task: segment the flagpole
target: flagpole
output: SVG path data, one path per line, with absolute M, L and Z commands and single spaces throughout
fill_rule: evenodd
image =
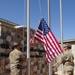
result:
M 48 0 L 48 24 L 50 27 L 51 29 L 50 17 L 50 0 Z M 51 63 L 49 63 L 49 75 L 52 75 L 52 72 Z
M 30 0 L 27 0 L 27 63 L 28 65 L 27 70 L 27 74 L 30 75 Z
M 62 0 L 60 0 L 60 25 L 61 37 L 61 45 L 63 49 L 63 31 L 62 20 Z
M 62 0 L 60 0 L 60 31 L 61 32 L 60 35 L 61 35 L 61 46 L 63 50 Z M 63 71 L 63 67 L 61 66 Z M 65 75 L 62 73 L 62 75 Z M 64 72 L 62 71 L 62 72 Z

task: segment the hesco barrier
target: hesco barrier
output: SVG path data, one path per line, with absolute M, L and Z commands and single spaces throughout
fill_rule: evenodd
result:
M 26 56 L 26 50 L 27 36 L 26 27 L 24 31 L 24 37 L 23 34 L 23 28 L 17 29 L 15 29 L 13 24 L 15 23 L 10 23 L 9 21 L 3 20 L 0 19 L 1 25 L 1 29 L 0 44 L 0 75 L 10 75 L 10 71 L 9 60 L 9 55 L 12 50 L 13 47 L 13 43 L 16 41 L 23 45 L 23 40 L 24 42 L 24 46 L 25 44 L 23 52 L 24 52 Z M 45 58 L 45 54 L 44 50 L 40 50 L 40 47 L 43 46 L 39 43 L 35 43 L 35 47 L 37 47 L 36 51 L 34 48 L 31 48 L 30 53 L 31 58 L 29 59 L 31 59 L 30 62 L 30 75 L 48 75 L 48 65 Z M 21 75 L 27 75 L 27 58 L 26 60 L 23 64 L 23 72 L 22 70 L 23 74 Z M 33 29 L 33 32 L 31 29 L 31 34 L 33 35 L 35 33 Z
M 48 75 L 48 65 L 45 60 L 45 58 L 41 56 L 41 57 L 37 55 L 36 54 L 35 56 L 36 52 L 34 52 L 34 55 L 31 55 L 30 62 L 30 75 Z M 10 75 L 9 61 L 9 56 L 8 58 L 9 54 L 4 53 L 0 53 L 0 75 Z M 25 59 L 25 62 L 23 64 L 23 71 L 22 69 L 23 74 L 21 75 L 27 75 L 27 64 Z M 44 55 L 44 53 L 41 54 Z M 38 54 L 38 53 L 37 52 L 37 54 Z

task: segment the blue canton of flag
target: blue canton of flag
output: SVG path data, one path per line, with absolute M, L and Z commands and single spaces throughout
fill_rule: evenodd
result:
M 36 39 L 42 43 L 43 43 L 45 49 L 46 55 L 46 59 L 49 64 L 56 56 L 57 56 L 63 52 L 63 51 L 60 46 L 57 40 L 48 26 L 44 19 L 42 18 L 40 22 L 39 26 L 36 32 L 34 38 L 35 36 L 35 40 Z
M 38 28 L 39 29 L 43 32 L 44 35 L 49 34 L 47 33 L 51 30 L 50 29 L 47 24 L 44 20 L 43 18 L 42 18 Z

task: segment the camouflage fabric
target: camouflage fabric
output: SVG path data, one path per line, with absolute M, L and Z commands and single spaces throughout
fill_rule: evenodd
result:
M 65 65 L 64 66 L 64 75 L 73 75 L 74 67 L 74 61 L 73 63 L 74 58 L 72 52 L 71 54 L 71 50 L 66 50 L 68 51 L 65 51 L 60 60 L 58 60 L 60 61 L 56 63 L 52 66 L 57 67 L 61 64 Z
M 20 73 L 22 73 L 21 69 L 22 71 L 22 65 L 24 58 L 23 53 L 20 51 L 16 49 L 15 49 L 10 53 L 9 57 L 10 61 L 10 65 L 11 75 L 23 75 Z
M 19 69 L 17 68 L 13 65 L 10 66 L 11 74 L 12 75 L 22 75 L 22 70 L 21 72 L 22 69 L 21 68 Z

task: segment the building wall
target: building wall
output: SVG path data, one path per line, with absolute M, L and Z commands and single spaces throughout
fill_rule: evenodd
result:
M 0 75 L 10 75 L 9 60 L 9 55 L 12 50 L 13 46 L 13 43 L 16 41 L 20 43 L 22 46 L 23 44 L 23 40 L 24 38 L 24 45 L 26 46 L 27 41 L 27 37 L 26 30 L 24 30 L 25 31 L 24 36 L 23 38 L 23 30 L 23 29 L 16 29 L 10 28 L 3 26 L 1 28 L 0 45 Z M 30 59 L 30 70 L 31 68 L 30 73 L 32 75 L 48 75 L 48 64 L 46 63 L 45 56 L 45 52 L 41 52 L 43 51 L 39 52 L 39 49 L 42 49 L 39 47 L 43 47 L 42 46 L 41 44 L 37 42 L 35 46 L 36 50 L 34 50 L 34 47 L 32 51 L 30 51 L 31 58 Z M 24 65 L 23 70 L 23 75 L 27 75 L 27 61 L 26 63 L 27 60 L 26 58 L 26 61 L 23 63 L 23 67 Z M 27 53 L 26 48 L 23 50 L 22 50 L 25 54 L 27 57 L 26 53 L 26 51 Z M 43 57 L 38 57 L 41 55 Z M 31 47 L 33 47 L 32 45 Z

